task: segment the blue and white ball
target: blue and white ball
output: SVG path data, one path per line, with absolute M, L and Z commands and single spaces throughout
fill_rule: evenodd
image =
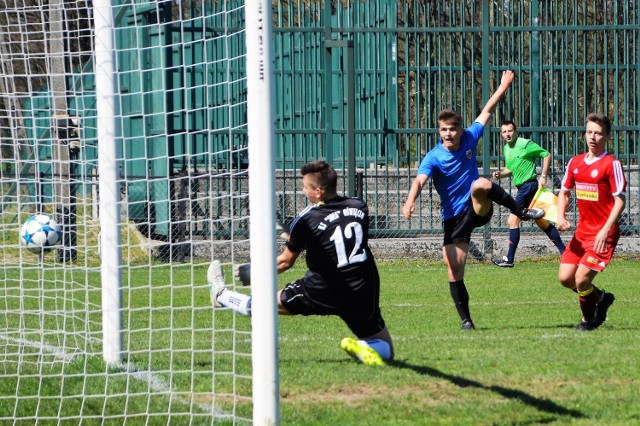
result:
M 32 252 L 37 254 L 49 250 L 59 242 L 61 238 L 61 227 L 54 219 L 47 215 L 43 214 L 39 214 L 30 217 L 25 221 L 20 231 L 20 241 L 23 246 Z

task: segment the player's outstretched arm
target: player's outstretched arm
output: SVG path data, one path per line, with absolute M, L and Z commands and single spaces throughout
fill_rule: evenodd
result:
M 498 103 L 513 81 L 515 76 L 513 71 L 508 70 L 503 72 L 500 84 L 498 88 L 489 99 L 485 105 L 483 109 L 475 121 L 480 122 L 483 126 L 487 124 Z

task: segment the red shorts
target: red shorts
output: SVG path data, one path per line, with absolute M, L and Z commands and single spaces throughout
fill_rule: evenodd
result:
M 598 272 L 602 272 L 611 260 L 619 239 L 619 234 L 615 233 L 607 237 L 606 251 L 598 253 L 593 250 L 594 243 L 594 239 L 582 240 L 574 236 L 566 247 L 561 258 L 561 263 L 567 264 L 582 265 L 590 269 Z

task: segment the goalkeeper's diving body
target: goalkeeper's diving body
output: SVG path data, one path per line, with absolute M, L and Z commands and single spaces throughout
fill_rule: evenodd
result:
M 380 281 L 377 267 L 368 243 L 369 212 L 367 204 L 359 199 L 340 196 L 336 192 L 337 174 L 333 167 L 324 161 L 314 161 L 304 165 L 300 170 L 303 180 L 303 191 L 311 204 L 299 213 L 290 226 L 289 237 L 284 250 L 276 259 L 278 275 L 291 268 L 302 251 L 306 250 L 307 274 L 278 291 L 278 314 L 283 315 L 338 315 L 358 339 L 344 338 L 340 345 L 349 355 L 367 365 L 383 365 L 385 361 L 393 359 L 394 354 L 392 340 L 380 311 L 379 302 Z M 243 315 L 251 315 L 251 297 L 245 294 L 229 290 L 225 287 L 223 271 L 219 261 L 214 260 L 209 268 L 208 279 L 214 307 L 226 306 Z M 250 283 L 250 270 L 244 265 L 233 272 L 244 285 Z

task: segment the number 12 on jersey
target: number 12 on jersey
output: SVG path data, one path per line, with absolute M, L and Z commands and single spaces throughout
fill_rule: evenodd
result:
M 338 259 L 337 267 L 340 268 L 351 264 L 364 262 L 367 258 L 366 251 L 362 248 L 363 236 L 363 232 L 361 224 L 357 222 L 351 222 L 345 226 L 344 233 L 340 226 L 336 227 L 334 232 L 331 237 L 330 240 L 334 242 Z M 347 249 L 344 241 L 354 239 L 354 244 L 350 254 L 347 257 Z

